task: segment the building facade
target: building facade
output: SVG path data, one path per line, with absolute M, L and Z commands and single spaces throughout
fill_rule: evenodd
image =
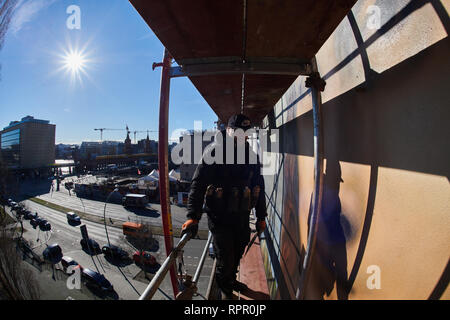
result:
M 49 121 L 36 119 L 31 116 L 27 116 L 18 121 L 13 121 L 0 132 L 0 147 L 3 160 L 9 168 L 18 169 L 32 169 L 46 167 L 55 164 L 55 136 L 56 126 Z
M 359 0 L 316 55 L 318 70 L 327 83 L 322 95 L 323 107 L 324 170 L 323 199 L 310 280 L 303 288 L 308 299 L 450 299 L 448 283 L 450 243 L 449 126 L 449 104 L 448 75 L 450 70 L 449 49 L 449 1 L 383 1 Z M 265 120 L 265 127 L 280 130 L 280 153 L 272 153 L 276 163 L 274 174 L 265 176 L 268 216 L 267 235 L 261 245 L 272 299 L 295 299 L 298 292 L 309 234 L 308 221 L 311 211 L 311 197 L 314 186 L 314 172 L 312 102 L 310 90 L 305 85 L 305 78 L 299 76 Z
M 196 169 L 199 161 L 205 149 L 213 140 L 203 140 L 203 135 L 207 134 L 212 137 L 216 133 L 211 131 L 195 132 L 191 130 L 179 137 L 180 144 L 184 144 L 182 143 L 185 142 L 184 148 L 190 149 L 190 156 L 188 160 L 184 162 L 183 152 L 184 149 L 179 152 L 179 155 L 183 160 L 179 167 L 180 173 L 180 179 L 183 181 L 190 182 L 192 179 Z M 200 136 L 201 142 L 201 148 L 199 153 L 195 155 L 196 150 L 195 149 L 194 137 L 196 134 Z M 172 146 L 169 146 L 169 155 L 172 151 L 176 144 L 172 144 Z

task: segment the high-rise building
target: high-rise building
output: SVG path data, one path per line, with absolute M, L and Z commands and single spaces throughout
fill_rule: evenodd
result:
M 0 149 L 3 160 L 9 168 L 32 169 L 46 167 L 55 163 L 55 134 L 56 126 L 49 121 L 36 119 L 31 116 L 27 116 L 18 121 L 13 121 L 0 132 Z

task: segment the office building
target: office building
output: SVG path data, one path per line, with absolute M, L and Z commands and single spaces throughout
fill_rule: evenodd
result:
M 31 116 L 27 116 L 18 121 L 13 121 L 0 132 L 0 148 L 3 160 L 9 168 L 22 169 L 33 169 L 46 167 L 55 164 L 55 136 L 56 126 L 49 121 L 36 119 Z

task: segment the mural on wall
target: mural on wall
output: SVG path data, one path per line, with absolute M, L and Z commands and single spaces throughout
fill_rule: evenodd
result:
M 300 274 L 298 269 L 301 265 L 301 257 L 300 240 L 299 217 L 299 183 L 298 160 L 298 156 L 290 154 L 285 155 L 283 172 L 284 176 L 284 188 L 283 201 L 282 224 L 280 240 L 280 249 L 281 253 L 280 260 L 281 269 L 291 298 L 295 298 L 298 283 Z
M 444 299 L 449 297 L 448 228 L 449 189 L 448 150 L 448 128 L 443 121 L 449 110 L 442 102 L 449 98 L 441 76 L 449 68 L 448 57 L 450 21 L 447 14 L 448 1 L 384 1 L 360 0 L 317 55 L 319 69 L 328 82 L 323 97 L 323 108 L 326 167 L 324 176 L 323 205 L 319 222 L 317 247 L 312 262 L 312 272 L 306 297 L 310 299 Z M 271 291 L 271 298 L 294 299 L 300 277 L 308 212 L 310 193 L 303 184 L 313 172 L 311 165 L 302 158 L 312 159 L 313 126 L 307 96 L 300 88 L 303 82 L 300 78 L 288 91 L 274 110 L 275 126 L 284 138 L 281 151 L 285 161 L 281 172 L 282 188 L 275 187 L 277 195 L 269 206 L 278 208 L 268 221 L 273 238 L 267 240 L 274 245 L 269 254 L 277 283 L 275 296 Z M 382 269 L 382 286 L 374 288 L 368 285 L 371 267 Z M 381 19 L 375 29 L 373 9 L 378 6 Z M 404 271 L 419 272 L 427 270 L 426 275 L 412 278 Z M 433 238 L 424 235 L 423 230 L 428 230 Z M 421 246 L 413 246 L 419 237 Z M 289 110 L 297 110 L 285 118 Z M 283 277 L 277 276 L 278 267 Z M 269 190 L 271 181 L 266 179 Z M 422 83 L 419 79 L 429 79 Z

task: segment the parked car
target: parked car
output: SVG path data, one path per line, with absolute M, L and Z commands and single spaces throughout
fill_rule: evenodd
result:
M 109 256 L 109 257 L 117 259 L 122 260 L 128 259 L 128 254 L 126 251 L 119 247 L 114 245 L 108 245 L 108 244 L 102 247 L 102 251 L 105 256 Z
M 21 211 L 23 208 L 21 205 L 14 202 L 12 206 L 11 205 L 11 210 L 14 211 Z
M 48 223 L 49 222 L 45 219 L 41 218 L 38 219 L 39 224 L 39 228 L 40 227 Z
M 33 213 L 31 211 L 28 215 L 29 219 L 32 220 L 30 219 L 34 219 L 38 218 L 38 214 L 37 212 Z
M 79 267 L 81 272 L 83 272 L 83 267 L 76 261 L 71 258 L 72 257 L 67 256 L 63 256 L 61 260 L 61 263 L 65 272 L 67 273 L 67 268 L 72 265 L 74 266 L 78 266 Z
M 16 217 L 19 218 L 22 216 L 25 216 L 26 213 L 27 215 L 29 211 L 24 208 L 20 208 L 22 209 L 19 209 L 15 211 L 16 213 Z
M 133 261 L 138 265 L 142 265 L 153 266 L 157 264 L 156 258 L 146 251 L 136 251 L 133 255 Z
M 39 228 L 43 231 L 50 231 L 51 229 L 51 224 L 45 220 L 44 219 L 45 223 L 41 223 L 39 224 Z
M 56 264 L 60 262 L 63 256 L 61 247 L 57 244 L 53 244 L 49 246 L 43 251 L 43 256 L 45 260 L 50 262 L 54 264 Z
M 94 240 L 93 239 L 89 239 L 87 243 L 84 238 L 80 240 L 80 244 L 82 247 L 86 252 L 90 252 L 92 254 L 98 254 L 102 252 L 102 251 L 99 244 Z
M 66 215 L 67 219 L 69 224 L 77 224 L 75 225 L 81 224 L 81 220 L 79 216 L 76 213 L 72 212 L 68 212 Z
M 15 203 L 10 197 L 7 201 L 8 205 L 11 206 L 12 206 L 13 202 L 15 205 Z
M 82 276 L 86 282 L 86 286 L 90 286 L 103 291 L 113 291 L 114 289 L 110 282 L 101 274 L 92 270 L 85 268 L 82 273 Z
M 27 210 L 28 209 L 24 209 L 20 211 L 21 212 L 16 214 L 21 215 L 24 217 L 29 215 L 30 213 L 31 215 L 31 211 Z
M 31 226 L 35 229 L 39 226 L 40 222 L 41 219 L 39 218 L 34 218 L 30 220 L 30 222 Z

